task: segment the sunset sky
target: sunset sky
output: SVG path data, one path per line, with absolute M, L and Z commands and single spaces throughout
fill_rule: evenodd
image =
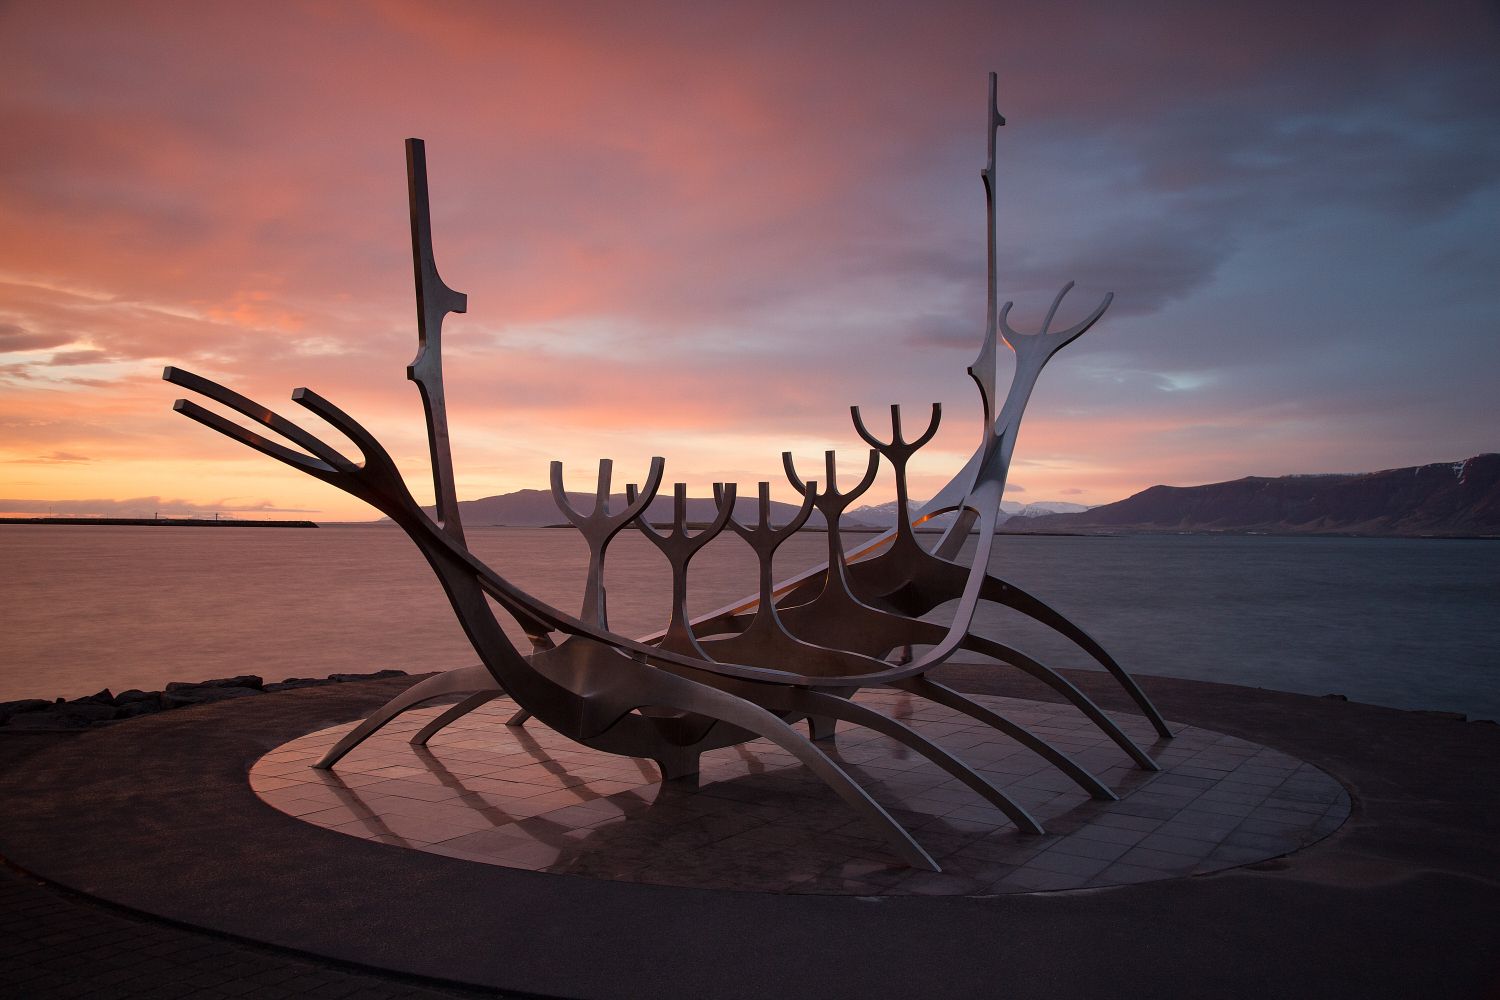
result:
M 1000 288 L 1020 329 L 1034 329 L 1063 282 L 1079 282 L 1058 317 L 1068 324 L 1114 290 L 1114 308 L 1045 372 L 1016 448 L 1010 499 L 1106 503 L 1156 483 L 1184 485 L 1255 475 L 1385 469 L 1500 450 L 1500 18 L 1493 3 L 882 4 L 10 3 L 0 18 L 0 511 L 63 514 L 240 513 L 372 519 L 370 508 L 177 416 L 160 368 L 177 364 L 231 386 L 322 432 L 287 396 L 303 384 L 336 402 L 388 444 L 421 499 L 431 499 L 419 397 L 403 374 L 416 345 L 402 139 L 426 138 L 438 267 L 470 305 L 444 327 L 450 418 L 462 498 L 546 486 L 549 459 L 565 461 L 573 488 L 589 488 L 596 459 L 615 458 L 618 484 L 641 477 L 653 453 L 699 497 L 717 480 L 781 482 L 779 452 L 791 448 L 806 467 L 835 447 L 848 470 L 864 463 L 846 408 L 945 403 L 945 428 L 917 461 L 914 496 L 930 496 L 977 442 L 978 399 L 964 371 L 983 335 L 985 74 L 999 73 Z

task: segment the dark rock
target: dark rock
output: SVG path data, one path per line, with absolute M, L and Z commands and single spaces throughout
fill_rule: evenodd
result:
M 316 686 L 326 686 L 335 682 L 330 678 L 294 678 L 286 678 L 282 682 L 265 685 L 263 690 L 267 692 L 274 692 Z
M 254 675 L 241 675 L 230 678 L 221 678 L 192 683 L 174 682 L 167 684 L 161 695 L 162 708 L 170 709 L 252 695 L 261 694 L 263 687 L 263 679 Z
M 343 673 L 324 678 L 288 678 L 279 683 L 267 685 L 255 674 L 193 682 L 172 682 L 161 692 L 130 689 L 113 696 L 109 690 L 69 701 L 61 698 L 55 700 L 31 699 L 0 703 L 0 725 L 18 729 L 78 729 L 119 719 L 133 718 L 166 710 L 278 691 L 348 682 L 408 676 L 403 670 L 388 669 L 364 674 Z
M 172 709 L 248 696 L 256 696 L 262 693 L 261 687 L 235 686 L 198 685 L 173 683 L 168 685 L 161 698 L 163 708 Z
M 97 695 L 68 702 L 60 706 L 54 705 L 50 713 L 82 718 L 90 722 L 108 720 L 118 717 L 119 709 L 109 701 L 102 702 L 94 700 Z
M 1332 693 L 1321 696 L 1323 699 L 1347 702 L 1348 700 L 1348 696 L 1341 694 Z
M 42 699 L 24 699 L 0 703 L 0 726 L 4 724 L 13 717 L 25 713 L 35 712 L 49 708 L 52 703 Z
M 91 724 L 90 720 L 80 716 L 65 714 L 52 710 L 25 713 L 15 716 L 8 721 L 6 728 L 13 730 L 43 730 L 80 729 L 88 728 Z
M 396 677 L 407 676 L 405 671 L 393 669 L 387 669 L 369 673 L 360 674 L 348 673 L 336 673 L 330 675 L 329 680 L 336 682 L 351 682 Z
M 113 705 L 85 698 L 67 702 L 41 703 L 43 707 L 13 715 L 6 721 L 7 727 L 14 730 L 83 729 L 93 724 L 112 720 L 118 717 L 120 710 Z
M 253 675 L 241 675 L 229 678 L 221 678 L 189 683 L 179 682 L 173 682 L 166 685 L 165 693 L 171 693 L 185 689 L 224 688 L 248 688 L 258 690 L 263 688 L 263 681 L 261 677 Z

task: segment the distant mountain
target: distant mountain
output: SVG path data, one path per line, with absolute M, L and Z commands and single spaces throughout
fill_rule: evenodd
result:
M 1059 501 L 1039 501 L 1023 505 L 1017 505 L 1020 509 L 1010 513 L 1014 516 L 1031 518 L 1060 513 L 1080 513 L 1090 510 L 1091 506 Z M 1002 509 L 1006 508 L 1009 502 L 1002 502 Z
M 1042 501 L 1026 504 L 1010 501 L 1001 501 L 1001 512 L 1008 517 L 1034 517 L 1054 513 L 1087 511 L 1088 506 L 1058 501 Z M 883 504 L 862 506 L 850 509 L 847 517 L 885 528 L 893 527 L 896 523 L 897 501 L 893 500 Z M 944 529 L 956 516 L 950 513 L 933 518 L 922 525 L 922 529 Z M 927 501 L 909 501 L 909 509 L 914 513 Z
M 465 526 L 475 527 L 486 526 L 537 527 L 566 524 L 567 520 L 555 503 L 550 491 L 528 489 L 459 503 L 460 515 Z M 688 498 L 687 518 L 692 525 L 711 521 L 717 514 L 717 506 L 712 498 Z M 673 497 L 669 494 L 655 498 L 646 512 L 652 524 L 670 522 L 673 516 Z M 743 523 L 758 523 L 758 496 L 753 494 L 736 499 L 735 517 Z M 772 524 L 785 524 L 794 517 L 799 508 L 787 503 L 771 501 Z M 595 498 L 593 493 L 569 492 L 567 497 L 574 508 L 586 513 L 592 510 Z M 841 526 L 855 530 L 877 528 L 860 518 L 850 515 L 842 519 Z M 621 511 L 626 503 L 625 494 L 613 494 L 610 510 Z M 825 524 L 821 514 L 814 510 L 809 519 L 807 527 L 821 528 Z
M 1155 486 L 1126 499 L 1078 513 L 1044 515 L 1006 524 L 1007 531 L 1149 531 L 1420 536 L 1500 536 L 1500 454 L 1485 454 L 1460 462 L 1435 464 L 1360 474 L 1291 475 L 1278 478 L 1253 477 L 1194 487 Z
M 857 520 L 882 529 L 893 528 L 896 523 L 897 501 L 893 500 L 882 504 L 864 505 L 850 509 L 845 516 L 846 520 Z M 955 515 L 950 513 L 936 517 L 923 524 L 919 530 L 934 531 L 946 528 L 953 520 Z M 908 505 L 910 511 L 914 513 L 920 508 L 922 502 L 911 501 Z

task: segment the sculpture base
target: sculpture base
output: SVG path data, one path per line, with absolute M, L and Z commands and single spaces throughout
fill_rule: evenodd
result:
M 1265 743 L 1333 773 L 1356 799 L 1354 819 L 1305 851 L 1212 874 L 1098 890 L 970 897 L 702 891 L 596 878 L 559 876 L 460 860 L 357 838 L 301 823 L 256 798 L 246 773 L 267 751 L 337 721 L 363 718 L 413 682 L 402 677 L 247 697 L 149 716 L 84 733 L 12 733 L 0 743 L 0 854 L 30 895 L 64 910 L 48 923 L 46 907 L 13 895 L 10 982 L 35 992 L 71 970 L 109 985 L 133 968 L 173 984 L 233 949 L 218 971 L 326 961 L 325 970 L 385 978 L 389 994 L 417 993 L 423 979 L 468 996 L 463 987 L 521 995 L 648 1000 L 853 996 L 874 1000 L 908 1000 L 940 989 L 944 996 L 1052 1000 L 1058 997 L 1260 997 L 1490 996 L 1499 980 L 1492 939 L 1500 913 L 1500 870 L 1492 835 L 1500 792 L 1500 727 L 1317 697 L 1159 677 L 1142 679 L 1169 717 Z M 949 664 L 942 679 L 969 694 L 1030 697 L 1039 685 L 988 665 Z M 1067 677 L 1111 712 L 1129 712 L 1129 703 L 1108 675 L 1068 670 Z M 167 930 L 177 939 L 172 962 L 153 943 Z
M 846 807 L 789 755 L 763 740 L 706 754 L 697 780 L 662 782 L 653 764 L 587 750 L 540 726 L 507 728 L 516 706 L 504 697 L 489 703 L 436 736 L 424 750 L 407 742 L 442 706 L 408 713 L 326 772 L 310 767 L 350 726 L 322 729 L 278 747 L 254 763 L 249 781 L 263 801 L 308 823 L 370 840 L 487 865 L 637 883 L 783 893 L 978 895 L 1084 888 L 1143 882 L 1227 869 L 1290 853 L 1333 832 L 1349 814 L 1349 798 L 1339 783 L 1319 769 L 1275 750 L 1206 729 L 1183 725 L 1174 741 L 1160 741 L 1141 717 L 1118 716 L 1123 728 L 1162 764 L 1160 773 L 1140 772 L 1109 739 L 1068 706 L 991 696 L 978 699 L 1068 752 L 1118 792 L 1120 802 L 1097 802 L 1040 758 L 980 723 L 908 695 L 874 690 L 858 699 L 903 721 L 960 756 L 1031 811 L 1049 831 L 1046 836 L 1021 836 L 998 810 L 918 755 L 863 728 L 840 726 L 832 753 L 940 861 L 941 875 L 903 867 Z

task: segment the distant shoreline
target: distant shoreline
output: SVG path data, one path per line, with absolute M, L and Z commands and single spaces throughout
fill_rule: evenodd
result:
M 159 518 L 18 517 L 0 517 L 0 524 L 81 525 L 104 526 L 246 527 L 317 528 L 319 524 L 306 520 L 251 520 L 229 519 Z
M 1220 537 L 1312 538 L 1336 538 L 1390 540 L 1445 540 L 1498 541 L 1500 537 L 1494 534 L 1429 532 L 1425 533 L 1379 532 L 1364 532 L 1349 530 L 1275 530 L 1267 528 L 1175 528 L 1133 525 L 1081 526 L 1069 530 L 1022 530 L 1008 531 L 1003 527 L 997 529 L 995 534 L 1016 537 L 1033 536 L 1084 537 L 1175 536 Z

